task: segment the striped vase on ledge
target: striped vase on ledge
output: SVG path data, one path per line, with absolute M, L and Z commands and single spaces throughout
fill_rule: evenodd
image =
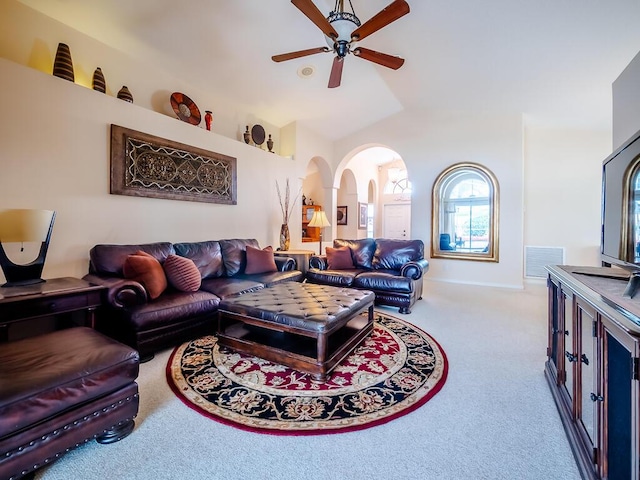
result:
M 73 65 L 69 47 L 63 43 L 59 43 L 58 46 L 54 62 L 53 71 L 53 75 L 73 82 L 75 81 Z

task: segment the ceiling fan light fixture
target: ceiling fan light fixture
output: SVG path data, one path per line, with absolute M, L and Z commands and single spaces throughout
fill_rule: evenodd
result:
M 334 49 L 334 44 L 341 46 L 342 54 L 338 52 L 340 56 L 346 55 L 348 48 L 348 43 L 351 42 L 352 36 L 352 32 L 362 25 L 355 13 L 350 0 L 349 3 L 352 12 L 344 11 L 344 0 L 336 0 L 333 12 L 332 10 L 327 18 L 327 19 L 339 35 L 336 39 L 326 36 L 327 44 Z
M 364 60 L 392 69 L 396 70 L 404 64 L 403 58 L 361 47 L 355 47 L 355 44 L 402 17 L 410 12 L 410 8 L 406 0 L 393 0 L 389 5 L 362 24 L 354 12 L 352 2 L 348 0 L 352 12 L 344 11 L 345 0 L 335 0 L 334 8 L 327 17 L 315 4 L 313 0 L 291 0 L 292 4 L 297 8 L 314 24 L 322 31 L 326 38 L 327 46 L 307 49 L 271 56 L 273 62 L 281 62 L 317 54 L 330 52 L 334 54 L 333 62 L 329 79 L 328 88 L 335 88 L 340 86 L 344 60 L 349 52 Z M 299 76 L 304 76 L 298 71 Z

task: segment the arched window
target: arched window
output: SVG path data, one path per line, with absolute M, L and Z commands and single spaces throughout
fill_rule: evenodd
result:
M 432 233 L 431 256 L 435 258 L 451 258 L 498 262 L 498 184 L 493 174 L 483 166 L 471 163 L 461 163 L 449 167 L 439 175 L 434 184 L 432 195 Z
M 398 168 L 388 168 L 388 180 L 385 185 L 383 192 L 385 194 L 411 194 L 412 187 L 407 177 L 407 170 Z

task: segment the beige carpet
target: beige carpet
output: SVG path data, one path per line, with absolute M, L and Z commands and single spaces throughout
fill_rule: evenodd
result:
M 435 479 L 576 480 L 580 478 L 543 373 L 546 345 L 546 288 L 538 285 L 523 291 L 430 282 L 426 282 L 424 300 L 417 302 L 412 314 L 402 317 L 433 335 L 447 353 L 449 364 L 448 379 L 442 390 L 422 407 L 403 417 L 370 429 L 335 435 L 292 437 L 255 434 L 213 422 L 190 409 L 174 396 L 166 382 L 164 371 L 170 351 L 159 354 L 153 361 L 142 365 L 140 378 L 141 407 L 135 431 L 123 441 L 105 446 L 92 442 L 77 449 L 38 474 L 36 478 L 48 480 L 159 479 L 308 479 L 312 480 L 375 479 Z M 395 315 L 395 309 L 383 309 Z

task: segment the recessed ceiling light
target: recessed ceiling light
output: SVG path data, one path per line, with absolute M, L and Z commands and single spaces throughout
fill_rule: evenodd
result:
M 300 67 L 297 71 L 297 74 L 302 78 L 309 78 L 313 76 L 315 72 L 315 68 L 312 66 L 308 65 Z

